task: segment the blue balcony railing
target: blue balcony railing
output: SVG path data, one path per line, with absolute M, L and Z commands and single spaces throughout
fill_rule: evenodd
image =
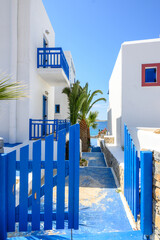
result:
M 37 68 L 62 68 L 64 71 L 68 79 L 69 79 L 69 67 L 67 61 L 63 52 L 62 48 L 38 48 L 37 51 Z
M 67 134 L 68 133 L 70 125 L 70 120 L 61 120 L 57 119 L 51 120 L 33 119 L 29 119 L 29 140 L 38 139 L 43 139 L 47 136 L 51 134 L 54 134 L 54 138 L 57 142 L 58 136 L 58 132 L 63 129 L 66 129 Z

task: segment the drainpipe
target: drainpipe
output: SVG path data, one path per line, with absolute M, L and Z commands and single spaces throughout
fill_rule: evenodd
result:
M 11 77 L 14 79 L 10 81 L 17 81 L 17 49 L 18 31 L 18 0 L 12 0 L 10 3 L 10 32 L 11 36 L 10 41 L 10 69 Z M 11 100 L 9 103 L 9 143 L 16 143 L 16 134 L 17 130 L 16 121 L 16 115 L 17 101 L 15 100 Z

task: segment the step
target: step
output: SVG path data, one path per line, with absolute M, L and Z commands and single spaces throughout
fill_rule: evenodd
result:
M 128 232 L 114 232 L 106 233 L 88 234 L 79 234 L 73 233 L 73 239 L 88 240 L 131 240 L 143 240 L 143 237 L 141 232 L 139 231 L 130 231 Z M 52 235 L 40 235 L 42 236 L 34 237 L 33 236 L 27 237 L 20 237 L 10 238 L 10 240 L 40 240 L 38 239 L 45 240 L 70 240 L 71 238 L 70 236 L 66 236 L 66 238 L 64 234 L 64 236 Z
M 94 158 L 100 157 L 104 157 L 103 153 L 101 152 L 82 152 L 82 156 L 83 158 L 88 157 L 96 157 Z
M 139 231 L 132 231 L 128 232 L 118 232 L 104 233 L 100 233 L 95 235 L 91 234 L 90 235 L 88 234 L 84 235 L 86 234 L 79 235 L 74 234 L 74 238 L 73 239 L 90 240 L 131 240 L 129 239 L 136 240 L 142 240 L 143 238 L 142 233 Z
M 99 147 L 92 147 L 92 150 L 90 151 L 95 152 L 101 152 L 101 148 Z
M 103 167 L 81 167 L 80 170 L 80 187 L 85 187 L 102 188 L 116 188 L 116 186 L 114 178 L 112 173 L 111 168 Z
M 106 164 L 104 158 L 100 158 L 92 160 L 88 159 L 85 160 L 88 160 L 88 166 L 91 167 L 91 166 L 94 167 L 106 167 Z

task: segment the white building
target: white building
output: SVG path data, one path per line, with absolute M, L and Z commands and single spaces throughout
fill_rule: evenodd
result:
M 14 81 L 19 81 L 25 84 L 28 89 L 28 97 L 21 100 L 9 101 L 1 101 L 0 106 L 1 115 L 0 116 L 0 134 L 4 139 L 5 142 L 15 143 L 16 142 L 23 142 L 29 139 L 29 119 L 51 119 L 58 118 L 55 113 L 55 106 L 57 94 L 54 89 L 58 87 L 62 88 L 70 85 L 70 79 L 75 79 L 75 70 L 71 63 L 73 63 L 71 55 L 67 51 L 64 55 L 62 48 L 55 48 L 55 34 L 47 14 L 43 5 L 42 0 L 36 0 L 32 1 L 28 0 L 7 0 L 1 1 L 0 16 L 0 29 L 1 33 L 0 46 L 0 71 L 12 75 Z M 67 109 L 67 102 L 64 96 L 64 100 L 61 104 L 61 109 Z M 61 118 L 66 118 L 66 112 L 61 114 Z M 59 98 L 63 95 L 59 92 Z M 72 75 L 68 75 L 70 71 Z
M 124 42 L 122 45 L 116 62 L 109 82 L 109 98 L 108 121 L 108 130 L 112 136 L 113 135 L 115 139 L 116 145 L 123 145 L 124 131 L 124 122 L 129 127 L 135 128 L 138 127 L 142 127 L 157 128 L 160 124 L 160 107 L 159 109 L 160 94 L 160 39 L 153 39 L 151 40 L 147 40 L 128 42 Z
M 64 87 L 56 87 L 55 90 L 55 119 L 68 119 L 69 117 L 69 110 L 67 106 L 66 107 L 67 97 L 65 94 L 62 94 L 62 91 Z M 74 83 L 75 83 L 75 69 L 71 53 L 70 51 L 65 51 L 64 53 L 66 58 L 69 65 L 69 81 L 71 85 Z

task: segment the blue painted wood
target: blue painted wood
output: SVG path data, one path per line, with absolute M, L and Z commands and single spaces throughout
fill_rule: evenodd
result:
M 27 231 L 27 227 L 28 209 L 28 170 L 29 152 L 29 145 L 25 146 L 20 149 L 20 190 L 19 207 L 19 231 Z
M 32 138 L 32 119 L 29 119 L 29 140 L 33 139 Z
M 126 126 L 124 123 L 124 195 L 126 196 L 127 195 L 126 186 L 127 188 L 126 184 L 126 180 L 127 168 L 127 164 L 126 166 L 127 162 L 127 148 L 126 150 L 127 146 L 126 141 L 127 141 L 126 134 Z
M 8 200 L 7 209 L 7 231 L 10 232 L 14 232 L 15 230 L 15 195 L 16 177 L 16 151 L 13 151 L 7 155 L 7 196 Z
M 33 231 L 38 230 L 40 230 L 40 196 L 41 178 L 41 140 L 39 140 L 33 143 L 33 165 L 32 182 L 32 229 Z
M 144 236 L 145 235 L 151 235 L 152 233 L 152 152 L 148 151 L 142 151 L 140 152 L 141 164 L 141 213 L 140 217 L 141 221 L 141 230 Z
M 75 124 L 77 125 L 74 125 L 75 136 L 74 143 L 75 143 L 74 150 L 74 167 L 74 228 L 76 231 L 79 227 L 79 171 L 80 153 L 80 128 L 79 124 Z
M 53 135 L 49 135 L 51 136 L 46 137 L 45 142 L 45 182 L 44 189 L 45 193 L 44 210 L 45 211 L 44 216 L 44 229 L 47 230 L 52 229 L 52 208 L 53 190 L 53 180 L 52 182 L 53 176 L 53 142 L 54 140 Z
M 58 120 L 34 119 L 30 119 L 29 122 L 29 138 L 30 140 L 34 139 L 45 138 L 47 135 L 55 133 L 54 139 L 57 140 L 58 138 L 58 131 L 64 129 L 66 129 L 67 133 L 69 131 L 70 121 L 66 120 Z M 44 107 L 44 109 L 46 109 L 45 105 Z M 44 106 L 45 104 L 45 103 L 43 104 Z M 44 116 L 46 115 L 44 114 L 43 114 Z
M 53 187 L 57 186 L 57 176 L 58 175 L 54 176 L 52 180 L 53 186 Z M 40 197 L 44 196 L 45 193 L 44 188 L 44 184 L 40 189 Z M 32 205 L 32 195 L 28 197 L 28 207 L 31 207 Z M 19 204 L 16 208 L 16 215 L 18 220 L 16 221 L 19 222 Z M 69 174 L 69 170 L 67 167 L 65 170 L 65 176 L 66 178 Z M 67 160 L 66 162 L 68 162 Z
M 69 79 L 69 66 L 66 59 L 64 54 L 62 50 L 62 48 L 47 48 L 43 47 L 45 48 L 38 48 L 37 51 L 37 68 L 41 67 L 46 68 L 46 67 L 57 68 L 62 68 L 64 71 L 68 79 Z M 50 62 L 49 60 L 50 58 Z
M 7 237 L 7 206 L 6 202 L 7 198 L 7 155 L 5 154 L 0 154 L 0 200 L 1 198 L 0 207 L 0 239 L 6 239 Z
M 57 162 L 57 196 L 56 215 L 56 228 L 59 229 L 63 229 L 64 227 L 64 216 L 65 198 L 65 146 L 66 130 L 64 129 L 60 131 L 59 130 L 58 143 Z
M 80 133 L 79 124 L 78 124 L 71 126 L 69 132 L 70 139 L 69 144 L 69 209 L 68 224 L 68 228 L 72 229 L 70 228 L 78 229 L 79 225 L 79 158 L 80 154 L 79 145 Z
M 33 167 L 33 161 L 29 161 L 28 164 L 28 170 L 31 171 Z M 16 170 L 18 170 L 19 172 L 20 168 L 20 161 L 16 161 Z M 53 166 L 53 169 L 57 169 L 57 161 L 53 161 L 52 164 L 53 164 L 52 168 Z M 45 162 L 43 159 L 41 162 L 41 169 L 45 169 Z M 65 168 L 68 169 L 69 169 L 69 161 L 65 161 Z
M 137 220 L 137 216 L 139 213 L 139 160 L 137 155 L 137 151 L 126 125 L 124 125 L 124 194 L 128 203 L 129 206 L 135 219 L 136 222 Z
M 41 211 L 40 214 L 40 221 L 42 222 L 43 221 L 44 223 L 44 219 L 45 213 Z M 30 223 L 31 222 L 32 224 L 32 213 L 28 213 L 28 222 Z M 56 212 L 52 212 L 52 221 L 56 221 Z M 68 220 L 68 213 L 67 210 L 64 214 L 64 220 Z M 16 214 L 16 222 L 19 222 L 19 216 L 20 215 Z
M 68 207 L 69 211 L 68 220 L 68 228 L 70 229 L 74 228 L 74 150 L 74 138 L 75 132 L 73 127 L 70 127 L 69 132 L 69 136 L 70 140 L 69 143 L 69 203 Z

